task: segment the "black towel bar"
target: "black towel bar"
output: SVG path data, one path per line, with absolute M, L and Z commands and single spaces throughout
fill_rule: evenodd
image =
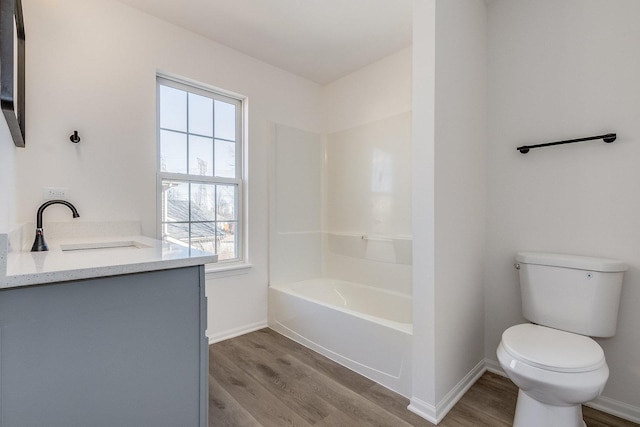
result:
M 548 143 L 533 145 L 529 145 L 517 147 L 517 149 L 520 153 L 524 154 L 528 153 L 530 149 L 558 145 L 572 143 L 588 141 L 592 140 L 603 139 L 605 143 L 611 143 L 615 141 L 617 136 L 615 133 L 610 133 L 602 135 L 574 139 Z

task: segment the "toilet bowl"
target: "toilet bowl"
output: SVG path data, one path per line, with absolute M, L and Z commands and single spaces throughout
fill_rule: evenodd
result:
M 521 324 L 513 326 L 505 331 L 497 351 L 498 359 L 506 374 L 519 388 L 519 395 L 513 427 L 532 427 L 536 426 L 555 427 L 584 427 L 581 405 L 594 399 L 601 394 L 610 373 L 601 347 L 589 337 L 532 324 Z

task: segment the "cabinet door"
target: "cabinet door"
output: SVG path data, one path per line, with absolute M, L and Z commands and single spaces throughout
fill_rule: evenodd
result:
M 204 331 L 202 326 L 203 294 L 202 272 L 198 266 L 178 269 L 159 271 L 0 291 L 0 419 L 3 427 L 170 426 L 201 426 L 207 409 L 202 407 L 202 347 Z

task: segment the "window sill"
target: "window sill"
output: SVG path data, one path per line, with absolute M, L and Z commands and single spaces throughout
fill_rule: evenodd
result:
M 231 263 L 227 264 L 209 264 L 205 265 L 205 279 L 216 279 L 240 275 L 247 274 L 252 267 L 252 265 L 247 263 Z

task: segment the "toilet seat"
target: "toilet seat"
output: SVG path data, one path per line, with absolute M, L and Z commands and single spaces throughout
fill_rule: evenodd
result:
M 506 352 L 515 359 L 538 368 L 558 372 L 587 372 L 597 370 L 606 364 L 603 350 L 594 340 L 588 337 L 533 324 L 520 324 L 509 328 L 502 334 L 502 344 Z

